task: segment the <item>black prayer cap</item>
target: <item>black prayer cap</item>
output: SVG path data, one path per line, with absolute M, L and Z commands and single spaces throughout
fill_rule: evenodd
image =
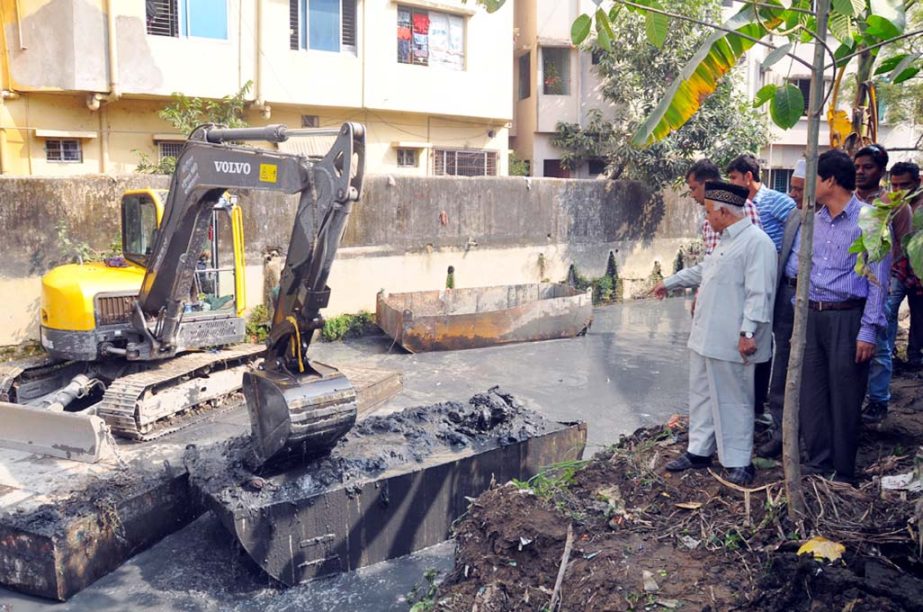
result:
M 721 181 L 706 181 L 705 188 L 704 198 L 721 203 L 739 207 L 744 207 L 749 195 L 749 191 L 747 188 L 734 184 Z

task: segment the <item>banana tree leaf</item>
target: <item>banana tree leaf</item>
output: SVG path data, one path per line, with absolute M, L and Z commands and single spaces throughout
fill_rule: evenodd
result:
M 668 89 L 655 109 L 638 128 L 632 138 L 632 144 L 636 146 L 647 146 L 662 139 L 685 124 L 696 112 L 707 97 L 715 91 L 721 78 L 729 72 L 754 42 L 722 31 L 717 30 L 710 35 L 686 64 Z M 725 23 L 723 27 L 760 39 L 767 35 L 767 28 L 773 28 L 781 23 L 781 18 L 764 18 L 762 24 L 757 21 L 753 6 L 747 5 Z

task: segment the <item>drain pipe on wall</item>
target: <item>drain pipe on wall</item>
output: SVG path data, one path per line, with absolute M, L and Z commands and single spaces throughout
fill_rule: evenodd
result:
M 93 93 L 87 94 L 86 101 L 87 108 L 92 111 L 100 111 L 102 103 L 110 103 L 119 100 L 121 96 L 118 76 L 119 72 L 116 18 L 114 11 L 114 0 L 106 0 L 105 5 L 107 20 L 108 75 L 108 93 Z M 109 131 L 106 127 L 108 116 L 108 111 L 104 109 L 99 114 L 99 125 L 98 129 L 100 146 L 99 173 L 106 173 L 109 165 Z
M 255 74 L 254 83 L 254 101 L 251 107 L 260 111 L 262 118 L 267 120 L 271 118 L 271 106 L 267 104 L 263 98 L 263 68 L 262 64 L 263 60 L 262 47 L 263 36 L 262 29 L 263 25 L 262 12 L 262 1 L 257 1 L 256 6 L 255 22 L 256 34 L 255 53 L 256 53 L 254 70 Z

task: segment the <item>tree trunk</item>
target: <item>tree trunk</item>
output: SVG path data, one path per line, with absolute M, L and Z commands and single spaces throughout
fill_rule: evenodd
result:
M 877 125 L 877 117 L 872 118 L 870 114 L 878 111 L 871 103 L 870 88 L 870 81 L 875 60 L 875 56 L 869 51 L 865 51 L 857 57 L 856 92 L 852 107 L 852 123 L 853 131 L 859 138 L 848 142 L 847 152 L 851 157 L 863 146 L 868 138 L 872 142 L 877 141 L 877 131 L 874 126 Z
M 809 107 L 806 176 L 799 256 L 798 281 L 796 293 L 793 329 L 785 392 L 782 429 L 783 433 L 783 463 L 789 514 L 797 522 L 805 517 L 805 502 L 801 484 L 801 475 L 799 445 L 799 426 L 800 394 L 808 312 L 808 294 L 812 264 L 814 220 L 819 130 L 824 94 L 824 70 L 825 50 L 820 41 L 826 40 L 830 0 L 818 0 L 816 4 L 817 39 L 815 43 Z

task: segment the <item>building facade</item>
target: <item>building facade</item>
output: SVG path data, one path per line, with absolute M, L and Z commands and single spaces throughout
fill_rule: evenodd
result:
M 512 55 L 513 6 L 491 15 L 459 0 L 0 0 L 0 172 L 6 175 L 63 175 L 132 172 L 144 154 L 151 160 L 177 153 L 185 137 L 157 115 L 176 91 L 188 97 L 215 99 L 233 95 L 248 83 L 246 119 L 250 125 L 285 124 L 291 127 L 330 127 L 349 120 L 367 125 L 367 172 L 418 175 L 506 175 L 512 82 L 510 63 L 496 59 Z M 311 149 L 313 143 L 295 139 L 279 146 L 293 150 Z
M 550 143 L 559 122 L 587 125 L 589 111 L 595 109 L 605 114 L 611 106 L 602 96 L 602 81 L 595 67 L 596 61 L 592 53 L 575 47 L 571 43 L 570 26 L 581 13 L 592 14 L 598 6 L 591 0 L 515 0 L 513 65 L 514 81 L 513 97 L 514 119 L 509 143 L 518 158 L 527 162 L 532 176 L 594 178 L 605 172 L 605 160 L 586 160 L 573 170 L 561 168 L 561 152 Z M 763 180 L 774 189 L 787 191 L 794 163 L 803 155 L 807 139 L 807 114 L 790 130 L 781 130 L 771 124 L 768 103 L 758 112 L 765 112 L 770 131 L 770 143 L 758 153 L 764 165 Z M 762 67 L 769 50 L 757 44 L 746 55 L 737 70 L 738 86 L 750 100 L 764 84 L 790 82 L 802 89 L 806 99 L 811 77 L 806 67 L 786 57 L 767 68 Z M 892 151 L 891 161 L 916 158 L 920 153 L 914 149 L 921 135 L 920 126 L 882 124 L 879 128 L 879 142 Z M 825 108 L 820 133 L 821 151 L 828 149 L 829 135 Z M 813 45 L 797 45 L 795 53 L 810 64 L 813 58 Z M 728 18 L 741 8 L 742 2 L 723 0 L 723 11 Z M 847 100 L 841 96 L 840 108 L 847 108 Z M 770 42 L 780 45 L 788 41 L 778 38 Z M 833 49 L 840 44 L 830 38 Z

